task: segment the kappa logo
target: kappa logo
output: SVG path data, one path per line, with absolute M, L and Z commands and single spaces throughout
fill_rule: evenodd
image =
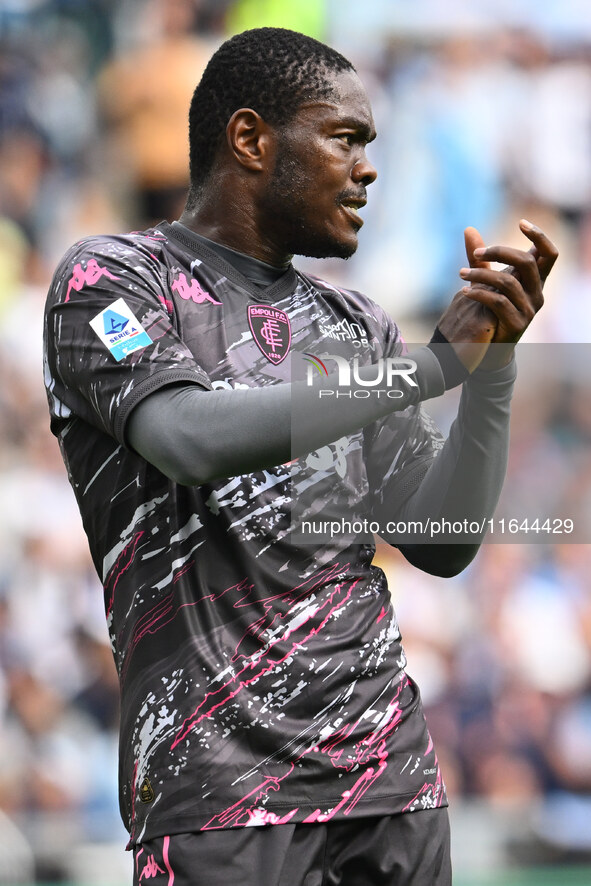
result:
M 176 291 L 183 300 L 191 300 L 197 304 L 202 304 L 206 302 L 216 305 L 221 305 L 222 303 L 216 300 L 205 290 L 201 286 L 197 280 L 193 278 L 190 284 L 185 273 L 180 273 L 171 286 L 172 291 Z
M 112 280 L 121 279 L 113 274 L 105 267 L 99 265 L 96 259 L 89 259 L 85 270 L 80 263 L 74 265 L 72 275 L 68 283 L 68 287 L 64 303 L 69 301 L 72 289 L 79 292 L 86 286 L 91 286 L 95 284 L 104 276 Z
M 147 856 L 146 862 L 139 877 L 139 881 L 156 877 L 160 874 L 164 874 L 165 870 L 158 865 L 153 854 Z
M 168 886 L 172 886 L 175 880 L 175 873 L 172 867 L 170 859 L 170 849 L 171 837 L 167 835 L 163 837 L 161 850 L 157 845 L 157 852 L 144 855 L 144 847 L 140 844 L 136 845 L 134 852 L 135 859 L 135 868 L 138 883 L 142 884 L 146 881 L 155 880 L 158 882 L 165 882 L 163 875 L 167 878 Z
M 267 360 L 275 365 L 280 364 L 286 357 L 289 352 L 291 341 L 291 327 L 288 315 L 282 310 L 264 305 L 248 305 L 248 322 L 254 341 Z

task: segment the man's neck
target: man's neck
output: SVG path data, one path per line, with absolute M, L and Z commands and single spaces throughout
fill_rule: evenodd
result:
M 250 281 L 261 287 L 266 287 L 272 284 L 284 274 L 289 264 L 280 268 L 262 261 L 244 253 L 217 242 L 189 228 L 181 221 L 172 223 L 183 227 L 197 239 L 231 265 Z
M 185 209 L 178 221 L 193 232 L 231 250 L 252 258 L 278 269 L 286 270 L 291 263 L 292 255 L 278 254 L 272 243 L 258 235 L 252 213 L 247 211 L 244 204 L 230 199 L 226 201 L 218 194 L 215 200 L 202 199 L 198 207 L 191 210 Z M 220 218 L 219 205 L 224 206 L 224 211 Z

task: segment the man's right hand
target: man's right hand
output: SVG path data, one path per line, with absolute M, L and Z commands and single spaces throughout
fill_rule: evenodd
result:
M 480 365 L 494 369 L 510 360 L 513 347 L 543 304 L 543 285 L 558 256 L 558 250 L 545 234 L 536 226 L 522 219 L 519 229 L 534 243 L 528 252 L 510 247 L 485 247 L 481 236 L 475 228 L 467 228 L 464 233 L 467 255 L 470 267 L 461 270 L 460 275 L 471 284 L 457 293 L 438 323 L 440 331 L 453 346 L 459 358 L 470 373 Z M 490 349 L 495 352 L 486 356 L 490 342 L 508 345 L 506 349 Z M 500 270 L 492 269 L 489 260 L 508 263 Z

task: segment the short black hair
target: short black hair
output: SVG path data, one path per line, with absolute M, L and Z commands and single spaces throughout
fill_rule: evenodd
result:
M 265 27 L 242 32 L 223 43 L 211 58 L 193 95 L 189 115 L 189 147 L 191 194 L 194 198 L 211 171 L 218 150 L 225 136 L 227 123 L 234 112 L 243 107 L 252 108 L 273 126 L 283 126 L 291 120 L 304 101 L 331 96 L 330 74 L 355 70 L 351 62 L 334 49 L 313 38 L 288 29 Z

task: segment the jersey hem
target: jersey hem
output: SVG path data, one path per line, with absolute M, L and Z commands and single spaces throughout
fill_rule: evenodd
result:
M 341 821 L 388 815 L 407 814 L 432 809 L 447 808 L 449 804 L 445 791 L 440 802 L 433 805 L 423 806 L 420 802 L 413 809 L 405 808 L 409 800 L 416 796 L 416 790 L 405 794 L 387 795 L 360 800 L 349 814 L 342 813 L 310 823 L 327 823 L 331 821 Z M 151 823 L 151 826 L 139 826 L 137 836 L 131 836 L 125 849 L 130 850 L 145 841 L 171 834 L 190 833 L 212 830 L 231 830 L 248 827 L 277 826 L 288 821 L 264 821 L 259 824 L 221 825 L 215 827 L 199 826 L 193 817 L 188 817 L 169 819 L 161 823 L 157 821 Z M 296 808 L 296 813 L 288 819 L 290 824 L 303 824 L 307 818 L 318 810 L 319 803 L 299 804 L 295 801 L 291 803 L 275 803 L 263 807 L 265 813 L 280 815 L 285 814 L 286 809 Z M 207 814 L 208 820 L 221 816 L 229 807 L 221 807 L 216 811 Z M 321 802 L 325 807 L 342 802 L 342 796 L 331 800 Z M 200 816 L 201 821 L 206 816 Z

